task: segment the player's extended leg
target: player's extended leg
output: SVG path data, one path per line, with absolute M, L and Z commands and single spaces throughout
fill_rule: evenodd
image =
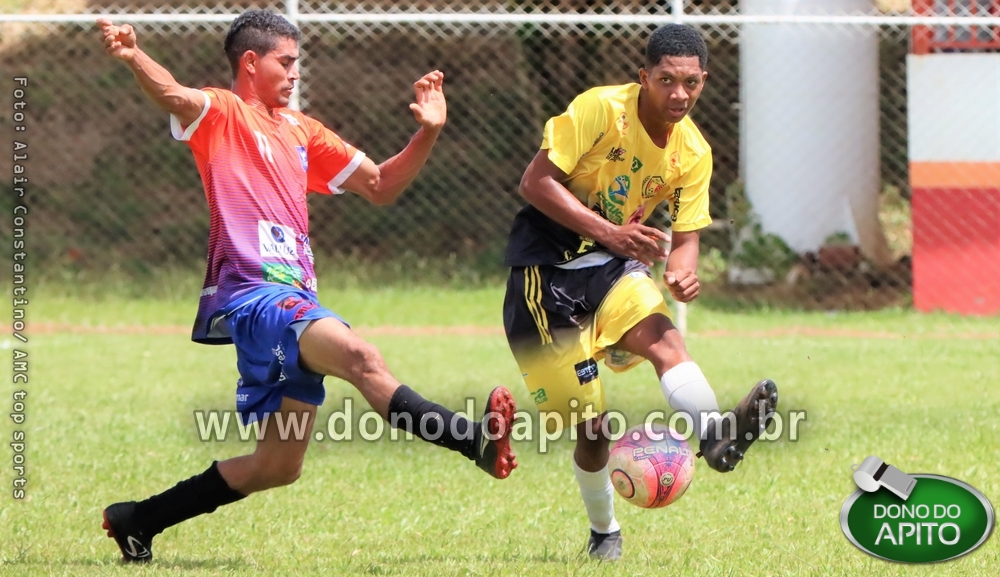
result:
M 606 427 L 602 426 L 607 413 L 578 424 L 576 428 L 577 441 L 574 453 L 574 471 L 591 525 L 591 535 L 587 545 L 587 551 L 592 558 L 603 560 L 619 560 L 622 554 L 622 539 L 619 525 L 614 515 L 614 491 L 608 468 L 610 440 L 603 434 Z
M 215 511 L 218 507 L 238 501 L 251 493 L 290 484 L 299 477 L 315 414 L 316 406 L 287 398 L 282 399 L 280 411 L 267 415 L 262 434 L 253 453 L 213 464 L 204 472 L 179 483 L 169 490 L 139 502 L 126 502 L 113 504 L 105 509 L 103 527 L 119 546 L 125 561 L 151 561 L 152 538 L 167 528 L 199 515 Z M 282 436 L 281 430 L 289 434 Z M 285 424 L 279 429 L 279 422 Z
M 770 380 L 761 380 L 731 413 L 721 416 L 714 392 L 700 369 L 687 352 L 682 337 L 669 318 L 659 313 L 654 313 L 641 321 L 626 333 L 614 347 L 646 358 L 652 363 L 659 378 L 664 395 L 673 409 L 687 413 L 693 421 L 693 430 L 700 442 L 700 454 L 713 469 L 722 472 L 732 471 L 743 458 L 745 452 L 767 426 L 776 407 L 778 398 L 776 385 Z
M 279 413 L 269 415 L 263 440 L 258 441 L 254 453 L 229 459 L 218 463 L 219 472 L 229 487 L 244 495 L 291 484 L 299 478 L 312 429 L 317 406 L 284 397 Z
M 483 421 L 476 423 L 424 398 L 415 391 L 395 379 L 389 371 L 378 349 L 358 336 L 339 320 L 327 317 L 313 321 L 304 331 L 299 339 L 299 364 L 311 372 L 338 377 L 354 385 L 374 409 L 393 427 L 403 429 L 433 444 L 459 452 L 476 463 L 480 468 L 499 479 L 506 478 L 517 465 L 510 443 L 515 407 L 512 395 L 505 387 L 497 387 L 489 396 Z

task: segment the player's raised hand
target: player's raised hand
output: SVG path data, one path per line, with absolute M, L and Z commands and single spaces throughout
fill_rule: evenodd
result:
M 698 296 L 700 288 L 700 283 L 696 273 L 688 269 L 673 270 L 664 272 L 664 281 L 673 298 L 678 302 L 687 303 L 693 300 Z
M 444 126 L 446 119 L 446 102 L 443 90 L 444 73 L 436 70 L 425 75 L 414 83 L 415 101 L 409 107 L 413 112 L 416 119 L 424 128 L 431 130 L 439 130 Z
M 134 57 L 136 50 L 136 35 L 132 26 L 128 24 L 119 26 L 115 25 L 109 20 L 101 18 L 96 21 L 96 22 L 101 31 L 102 39 L 107 53 L 112 56 L 123 61 L 128 62 Z
M 648 266 L 653 266 L 654 262 L 665 262 L 669 254 L 665 247 L 669 244 L 670 237 L 662 231 L 636 222 L 631 222 L 622 226 L 613 227 L 613 232 L 599 242 L 614 253 L 637 260 Z

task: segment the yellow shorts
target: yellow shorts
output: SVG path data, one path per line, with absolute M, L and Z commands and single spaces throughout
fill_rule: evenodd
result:
M 648 269 L 639 262 L 616 259 L 604 265 L 575 270 L 566 270 L 551 266 L 513 268 L 508 283 L 504 307 L 504 322 L 509 344 L 547 432 L 552 433 L 595 417 L 606 411 L 606 402 L 597 362 L 603 359 L 606 367 L 616 372 L 625 371 L 644 361 L 642 357 L 612 348 L 626 332 L 648 316 L 658 313 L 670 317 L 670 312 L 659 289 L 650 277 Z

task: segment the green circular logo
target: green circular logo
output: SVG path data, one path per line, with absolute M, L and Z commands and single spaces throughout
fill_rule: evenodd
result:
M 860 489 L 850 496 L 843 506 L 840 517 L 841 526 L 847 538 L 862 551 L 885 560 L 908 563 L 930 563 L 953 559 L 972 551 L 984 543 L 991 533 L 995 522 L 994 509 L 982 493 L 963 482 L 943 476 L 926 474 L 911 474 L 918 480 L 908 499 L 904 500 L 887 490 L 865 492 Z

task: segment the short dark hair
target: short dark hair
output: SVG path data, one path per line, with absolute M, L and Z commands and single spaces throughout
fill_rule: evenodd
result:
M 708 51 L 706 43 L 700 33 L 695 29 L 689 26 L 680 24 L 668 24 L 658 27 L 649 38 L 646 48 L 646 65 L 648 69 L 657 65 L 664 56 L 698 57 L 701 69 L 706 70 L 708 59 Z
M 278 38 L 289 38 L 298 42 L 300 38 L 300 30 L 279 14 L 264 10 L 251 9 L 241 14 L 232 24 L 225 38 L 224 50 L 230 63 L 234 79 L 238 71 L 240 58 L 246 51 L 251 50 L 262 56 L 275 49 Z

